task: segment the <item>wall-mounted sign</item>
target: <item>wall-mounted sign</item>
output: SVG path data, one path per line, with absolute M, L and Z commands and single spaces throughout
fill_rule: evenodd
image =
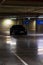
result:
M 39 24 L 43 24 L 43 20 L 36 20 L 36 23 Z
M 29 19 L 25 19 L 23 22 L 23 24 L 29 24 L 30 20 Z

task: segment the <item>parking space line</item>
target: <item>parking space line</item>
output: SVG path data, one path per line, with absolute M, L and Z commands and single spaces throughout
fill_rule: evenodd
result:
M 13 52 L 16 57 L 25 65 L 30 65 L 28 64 L 22 59 L 21 60 L 21 56 L 20 58 L 16 53 Z

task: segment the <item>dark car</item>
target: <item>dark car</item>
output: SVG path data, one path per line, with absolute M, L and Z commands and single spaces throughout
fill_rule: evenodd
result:
M 13 25 L 10 29 L 10 35 L 27 35 L 27 31 L 23 25 Z

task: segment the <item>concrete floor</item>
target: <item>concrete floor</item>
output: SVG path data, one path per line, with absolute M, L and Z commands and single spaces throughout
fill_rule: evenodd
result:
M 40 36 L 21 36 L 16 38 L 9 36 L 4 35 L 0 35 L 0 65 L 43 65 L 43 36 L 38 35 Z

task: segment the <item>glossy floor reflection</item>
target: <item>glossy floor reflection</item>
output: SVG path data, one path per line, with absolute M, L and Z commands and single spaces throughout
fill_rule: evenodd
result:
M 15 55 L 16 54 L 23 60 L 28 64 L 31 65 L 31 64 L 34 65 L 43 65 L 43 36 L 26 36 L 14 37 L 2 35 L 0 35 L 0 61 L 2 64 L 5 63 L 5 65 L 25 65 L 21 62 L 22 61 L 18 59 Z
M 11 41 L 10 40 L 10 36 L 8 36 L 0 35 L 0 65 L 24 65 L 12 52 L 11 54 L 11 49 L 12 47 L 10 43 Z

